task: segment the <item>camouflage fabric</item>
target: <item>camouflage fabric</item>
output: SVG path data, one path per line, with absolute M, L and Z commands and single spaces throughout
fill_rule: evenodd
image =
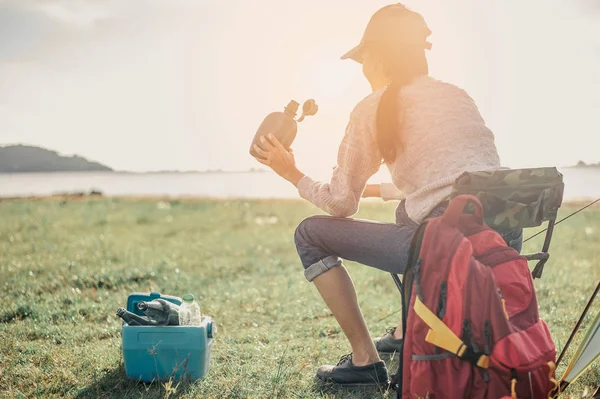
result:
M 556 219 L 557 212 L 562 202 L 564 185 L 561 173 L 553 167 L 545 168 L 519 169 L 506 169 L 463 173 L 455 182 L 451 198 L 463 194 L 472 194 L 479 198 L 483 206 L 485 222 L 491 227 L 497 229 L 506 229 L 531 227 L 538 226 L 544 221 Z

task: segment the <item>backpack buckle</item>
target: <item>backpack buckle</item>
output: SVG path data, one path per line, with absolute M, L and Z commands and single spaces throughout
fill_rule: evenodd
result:
M 489 356 L 486 355 L 480 352 L 476 352 L 469 346 L 463 343 L 463 344 L 459 349 L 456 354 L 461 360 L 467 361 L 473 365 L 480 368 L 487 369 L 489 366 Z

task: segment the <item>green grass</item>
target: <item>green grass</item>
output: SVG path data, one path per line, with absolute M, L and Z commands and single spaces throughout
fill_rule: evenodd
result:
M 299 201 L 235 201 L 133 200 L 104 198 L 76 200 L 0 200 L 0 397 L 139 398 L 200 398 L 302 398 L 393 397 L 381 392 L 352 393 L 347 391 L 318 392 L 312 382 L 317 366 L 334 362 L 350 350 L 346 339 L 312 284 L 305 282 L 293 242 L 293 230 L 303 218 L 316 212 L 310 204 Z M 176 295 L 192 292 L 198 297 L 203 313 L 212 316 L 218 324 L 209 373 L 201 382 L 180 384 L 174 393 L 164 385 L 129 382 L 125 377 L 121 352 L 120 322 L 115 315 L 116 308 L 125 304 L 129 292 L 153 290 Z M 591 208 L 558 225 L 551 249 L 552 256 L 542 279 L 536 282 L 541 316 L 547 321 L 558 346 L 563 345 L 600 276 L 600 208 Z M 395 323 L 398 314 L 385 318 L 399 308 L 399 295 L 389 275 L 351 262 L 347 266 L 355 282 L 361 306 L 373 335 L 378 335 Z M 391 222 L 394 205 L 374 202 L 362 205 L 359 217 Z M 594 367 L 569 392 L 575 398 L 600 383 L 600 368 Z M 527 253 L 541 248 L 542 235 L 524 244 Z M 562 217 L 576 208 L 563 206 Z M 600 310 L 597 303 L 592 313 Z

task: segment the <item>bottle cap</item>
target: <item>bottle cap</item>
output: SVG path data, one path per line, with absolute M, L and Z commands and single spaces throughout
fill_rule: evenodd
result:
M 186 294 L 182 296 L 183 301 L 186 302 L 193 302 L 194 300 L 194 295 L 192 294 Z
M 306 116 L 310 116 L 316 114 L 318 110 L 318 106 L 315 101 L 314 99 L 308 99 L 303 105 L 302 109 L 302 113 L 300 117 L 297 121 L 298 122 L 302 122 Z

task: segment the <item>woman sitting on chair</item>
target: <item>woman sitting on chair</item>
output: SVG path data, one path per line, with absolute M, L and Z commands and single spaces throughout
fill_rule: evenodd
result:
M 285 150 L 273 135 L 262 141 L 262 148 L 254 147 L 261 157 L 260 161 L 297 187 L 301 196 L 332 216 L 311 216 L 299 225 L 295 234 L 295 241 L 306 279 L 313 282 L 345 334 L 352 349 L 352 356 L 343 356 L 337 366 L 322 366 L 317 371 L 317 377 L 343 385 L 369 385 L 388 382 L 387 368 L 378 354 L 395 352 L 402 343 L 402 327 L 398 328 L 373 341 L 363 318 L 352 281 L 342 263 L 342 259 L 354 261 L 388 272 L 403 274 L 407 266 L 410 243 L 419 225 L 424 219 L 441 215 L 446 207 L 454 180 L 463 172 L 501 168 L 492 133 L 486 126 L 473 100 L 460 88 L 429 77 L 425 50 L 431 48 L 426 39 L 431 33 L 421 15 L 399 4 L 383 7 L 372 16 L 360 44 L 341 58 L 361 62 L 363 73 L 374 90 L 354 107 L 338 153 L 337 164 L 330 183 L 316 182 L 296 168 L 293 152 Z M 388 167 L 394 184 L 407 198 L 398 204 L 395 224 L 348 219 L 357 211 L 361 195 L 377 195 L 370 186 L 365 193 L 367 181 L 383 163 Z M 519 250 L 522 236 L 520 230 L 501 233 L 509 245 Z

